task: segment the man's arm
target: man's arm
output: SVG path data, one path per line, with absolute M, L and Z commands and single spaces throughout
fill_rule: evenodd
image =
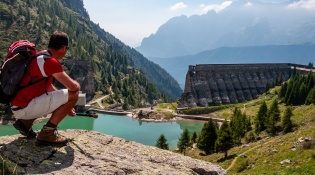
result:
M 60 72 L 58 73 L 52 74 L 53 77 L 67 88 L 69 91 L 74 92 L 79 92 L 80 88 L 80 87 L 79 83 L 71 78 L 64 72 Z

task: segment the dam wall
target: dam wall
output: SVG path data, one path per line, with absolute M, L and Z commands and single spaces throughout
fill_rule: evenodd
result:
M 295 65 L 287 63 L 281 63 L 277 64 L 202 64 L 189 67 L 186 77 L 185 88 L 180 100 L 181 106 L 184 107 L 194 107 L 201 106 L 205 107 L 210 106 L 217 105 L 238 103 L 251 100 L 257 98 L 260 94 L 264 93 L 266 85 L 270 85 L 279 84 L 289 79 Z

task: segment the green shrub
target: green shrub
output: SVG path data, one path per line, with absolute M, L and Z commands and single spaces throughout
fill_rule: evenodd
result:
M 307 141 L 302 144 L 302 148 L 306 150 L 307 149 L 311 149 L 315 147 L 315 140 L 310 140 L 312 141 Z
M 243 162 L 242 162 L 237 169 L 237 171 L 238 173 L 243 171 L 246 170 L 249 164 L 248 165 L 248 160 L 247 160 Z
M 254 131 L 249 131 L 251 132 L 246 133 L 245 138 L 244 138 L 246 143 L 248 143 L 256 141 L 256 133 L 255 135 Z

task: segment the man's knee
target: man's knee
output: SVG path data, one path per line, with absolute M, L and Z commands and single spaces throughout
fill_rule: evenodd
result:
M 68 91 L 68 97 L 69 95 L 68 101 L 71 102 L 69 101 L 73 102 L 77 102 L 79 97 L 79 90 L 78 92 L 74 92 Z

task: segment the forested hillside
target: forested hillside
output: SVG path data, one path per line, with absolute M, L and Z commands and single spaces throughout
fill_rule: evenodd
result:
M 154 100 L 161 99 L 165 101 L 174 100 L 180 96 L 181 90 L 177 82 L 165 71 L 157 65 L 149 61 L 135 50 L 125 45 L 109 33 L 102 29 L 96 24 L 90 21 L 88 13 L 84 8 L 82 0 L 28 0 L 24 1 L 14 0 L 0 0 L 0 57 L 1 61 L 6 55 L 6 50 L 11 43 L 16 40 L 25 39 L 29 40 L 37 45 L 38 50 L 46 49 L 50 34 L 54 31 L 58 30 L 66 32 L 70 38 L 70 48 L 63 63 L 65 69 L 70 75 L 76 79 L 89 79 L 77 66 L 69 64 L 69 62 L 75 64 L 80 61 L 81 67 L 85 64 L 92 73 L 93 84 L 89 86 L 94 88 L 91 97 L 97 92 L 108 94 L 111 88 L 114 94 L 113 101 L 119 101 L 128 104 L 129 107 L 139 107 L 141 103 L 146 102 L 153 103 Z

